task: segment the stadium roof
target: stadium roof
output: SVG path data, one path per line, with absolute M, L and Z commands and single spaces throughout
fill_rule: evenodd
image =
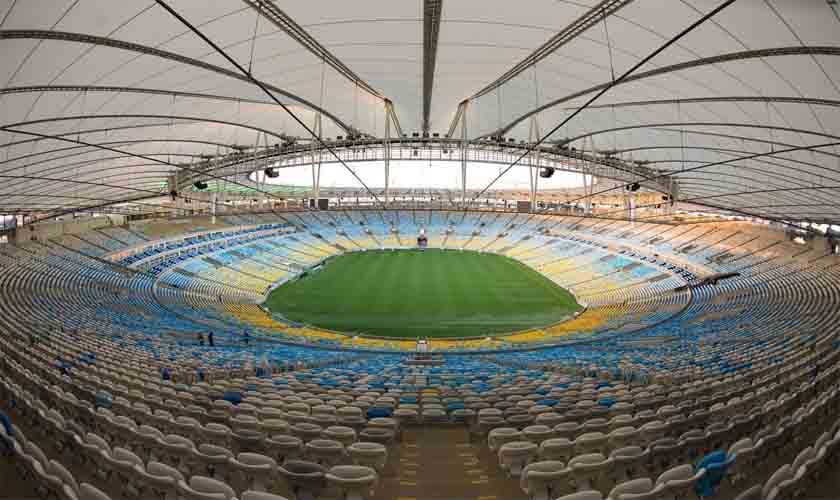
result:
M 549 143 L 557 142 L 612 155 L 672 174 L 679 184 L 679 199 L 772 219 L 840 222 L 840 7 L 835 0 L 527 0 L 322 1 L 278 0 L 0 0 L 0 181 L 0 213 L 51 212 L 149 197 L 165 192 L 168 173 L 202 159 L 254 146 L 258 132 L 267 134 L 267 143 L 308 136 L 321 112 L 324 136 L 359 135 L 380 138 L 385 135 L 386 103 L 391 103 L 402 132 L 454 133 L 465 119 L 469 139 L 500 135 L 531 141 L 535 126 Z

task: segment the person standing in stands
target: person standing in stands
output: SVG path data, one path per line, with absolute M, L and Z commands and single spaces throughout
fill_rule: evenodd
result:
M 197 335 L 197 337 L 199 344 L 203 347 L 205 344 L 205 340 L 203 334 L 199 332 Z
M 248 331 L 246 330 L 244 331 L 243 332 L 243 338 L 244 344 L 247 346 L 249 344 L 250 336 Z
M 208 342 L 210 347 L 214 347 L 214 335 L 212 331 L 210 331 L 208 335 Z

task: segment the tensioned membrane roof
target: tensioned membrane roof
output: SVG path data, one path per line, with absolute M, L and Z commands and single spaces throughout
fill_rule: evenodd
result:
M 453 120 L 465 117 L 469 139 L 500 135 L 533 142 L 532 126 L 550 142 L 603 152 L 671 174 L 679 185 L 679 200 L 775 219 L 835 222 L 840 220 L 840 11 L 836 0 L 451 0 L 283 0 L 0 0 L 0 213 L 45 213 L 140 199 L 165 193 L 167 175 L 201 159 L 253 146 L 260 132 L 271 142 L 310 135 L 286 110 L 311 128 L 321 112 L 324 137 L 358 133 L 379 139 L 385 135 L 386 102 L 391 102 L 403 132 L 460 133 Z

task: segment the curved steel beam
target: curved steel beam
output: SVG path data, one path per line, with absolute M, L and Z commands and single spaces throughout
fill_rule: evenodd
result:
M 273 102 L 211 94 L 146 88 L 111 86 L 73 85 L 37 85 L 35 86 L 9 87 L 0 89 L 0 95 L 24 93 L 59 92 L 89 92 L 93 93 L 97 92 L 108 93 L 134 93 L 160 95 L 179 97 L 195 98 L 253 104 L 275 105 Z
M 666 150 L 672 149 L 679 150 L 688 150 L 713 151 L 722 154 L 736 154 L 738 153 L 751 155 L 759 152 L 753 151 L 710 146 L 649 146 L 647 147 L 640 147 L 623 149 L 615 151 L 615 154 L 631 153 L 641 151 Z M 790 158 L 781 157 L 778 159 L 815 168 L 837 172 L 836 170 L 825 167 L 816 163 L 807 162 Z M 674 159 L 663 159 L 661 160 L 645 160 L 644 165 L 659 164 L 677 163 L 690 160 Z M 765 160 L 753 160 L 759 163 L 776 166 L 782 168 L 791 168 L 784 165 L 778 164 Z M 678 174 L 679 170 L 674 170 L 671 174 Z M 796 171 L 803 171 L 798 169 Z
M 14 180 L 4 183 L 6 189 L 13 188 L 17 191 L 23 193 L 37 193 L 45 196 L 49 196 L 49 191 L 45 191 L 48 185 L 45 180 L 39 179 L 47 175 L 51 180 L 65 179 L 74 179 L 80 181 L 87 181 L 91 180 L 91 176 L 75 176 L 69 175 L 61 176 L 52 174 L 62 172 L 55 172 L 49 169 L 44 169 L 37 172 L 23 172 L 24 175 L 33 179 L 26 179 Z M 92 178 L 93 181 L 116 177 L 121 178 L 125 181 L 120 187 L 131 185 L 134 179 L 154 177 L 161 180 L 165 185 L 167 176 L 171 172 L 164 170 L 143 170 L 129 174 L 124 173 Z M 128 169 L 133 168 L 154 167 L 159 165 L 152 163 L 136 163 L 138 164 L 126 165 Z M 115 169 L 109 168 L 92 170 L 86 173 L 93 175 L 105 172 L 111 172 Z M 27 189 L 26 184 L 33 181 L 38 181 L 40 184 L 36 186 L 30 186 L 31 189 Z M 18 175 L 18 172 L 2 172 L 0 175 Z
M 117 170 L 143 167 L 160 166 L 160 163 L 142 163 L 113 165 L 109 167 L 99 168 L 97 164 L 120 159 L 134 158 L 134 155 L 122 155 L 85 160 L 66 164 L 55 167 L 45 166 L 36 170 L 30 170 L 30 167 L 40 165 L 36 164 L 20 168 L 14 167 L 0 171 L 0 174 L 13 174 L 22 169 L 26 174 L 36 176 L 44 173 L 59 174 L 70 171 L 72 176 L 74 172 L 86 169 L 73 177 L 84 177 L 90 175 Z M 163 178 L 166 179 L 166 175 L 173 173 L 176 169 L 167 170 Z M 121 174 L 125 177 L 131 177 L 137 173 L 125 173 Z M 150 156 L 149 159 L 154 161 L 154 158 Z M 148 169 L 141 172 L 150 172 Z
M 720 102 L 755 102 L 768 103 L 773 102 L 802 104 L 840 107 L 840 100 L 822 99 L 790 96 L 720 96 L 718 97 L 686 98 L 639 101 L 631 101 L 608 104 L 591 105 L 586 109 L 607 109 L 625 107 L 686 104 Z M 562 110 L 570 111 L 577 108 L 567 107 Z
M 118 114 L 88 115 L 77 115 L 46 118 L 8 124 L 0 125 L 1 128 L 20 127 L 44 123 L 65 121 L 95 119 L 121 119 L 125 118 L 182 120 L 193 122 L 203 122 L 221 124 L 253 130 L 282 139 L 289 137 L 262 128 L 229 121 L 200 117 L 192 117 L 181 115 L 163 115 L 141 114 Z M 64 135 L 74 135 L 78 132 L 73 132 Z M 59 136 L 49 136 L 52 137 L 61 137 Z
M 124 193 L 126 188 L 159 186 L 161 182 L 166 182 L 166 172 L 154 171 L 144 171 L 144 172 L 132 175 L 130 179 L 126 179 L 123 175 L 118 174 L 99 177 L 95 180 L 103 184 L 99 187 L 87 187 L 80 189 L 77 185 L 55 184 L 34 179 L 21 180 L 10 183 L 7 188 L 15 187 L 17 191 L 21 191 L 20 184 L 38 181 L 39 185 L 34 186 L 34 190 L 21 193 L 30 196 L 36 196 L 46 198 L 50 198 L 54 196 L 60 196 L 73 190 L 74 195 L 83 189 L 84 194 L 97 194 L 101 191 L 115 192 L 120 191 Z M 118 179 L 119 185 L 108 184 L 109 179 Z M 27 174 L 31 177 L 38 177 L 38 174 Z M 11 194 L 8 199 L 12 199 L 18 195 Z M 162 197 L 167 193 L 158 191 Z M 44 189 L 53 189 L 53 191 L 44 191 Z M 64 186 L 59 188 L 55 186 Z
M 102 128 L 94 129 L 79 130 L 60 134 L 56 134 L 47 138 L 43 138 L 39 137 L 0 144 L 0 149 L 4 148 L 36 143 L 41 141 L 48 140 L 53 137 L 60 138 L 68 136 L 78 136 L 88 134 L 126 130 L 146 128 L 163 127 L 169 127 L 174 124 L 171 122 L 162 122 L 160 123 L 144 124 Z
M 430 118 L 437 52 L 443 0 L 423 0 L 423 108 L 422 131 L 428 135 L 430 125 Z
M 840 141 L 821 144 L 808 146 L 810 147 L 796 146 L 785 149 L 730 159 L 711 163 L 705 163 L 679 171 L 683 174 L 722 165 L 730 164 L 738 161 L 751 160 L 757 158 L 773 156 L 799 151 L 805 150 L 809 148 L 826 147 L 835 147 L 840 145 Z M 572 203 L 586 198 L 625 188 L 628 184 L 621 184 L 621 185 L 608 188 L 582 196 L 567 200 L 567 203 Z M 659 173 L 652 177 L 646 177 L 641 180 L 648 181 L 671 175 L 668 173 Z
M 764 177 L 763 183 L 770 187 L 784 189 L 784 187 L 795 188 L 812 185 L 805 181 L 800 181 L 801 176 L 791 175 L 785 175 L 775 172 L 747 166 L 739 166 L 737 170 L 735 169 L 724 171 L 707 170 L 700 174 L 694 175 L 680 175 L 676 172 L 675 178 L 679 179 L 681 192 L 685 191 L 682 187 L 692 185 L 699 185 L 701 180 L 707 184 L 717 184 L 731 189 L 732 183 L 718 183 L 717 178 L 730 178 L 739 185 L 744 185 L 749 183 L 756 182 L 756 177 L 748 177 L 743 175 L 739 175 L 735 172 L 746 171 L 745 174 L 753 173 Z M 812 172 L 795 169 L 797 171 L 809 176 L 814 176 Z M 687 160 L 687 163 L 696 164 L 701 164 L 706 162 L 693 160 Z M 776 181 L 777 182 L 770 182 L 770 178 Z
M 581 16 L 565 27 L 530 54 L 498 78 L 471 96 L 466 100 L 472 100 L 480 97 L 498 88 L 552 54 L 560 48 L 573 40 L 592 27 L 602 22 L 607 18 L 634 0 L 601 0 L 598 4 L 590 8 Z
M 253 82 L 250 77 L 203 61 L 160 49 L 130 42 L 87 34 L 44 30 L 0 30 L 0 39 L 26 39 L 67 41 L 109 47 L 162 58 L 213 72 L 248 83 Z M 335 115 L 295 94 L 264 82 L 259 83 L 265 87 L 327 117 L 348 133 L 354 129 L 348 125 Z
M 772 140 L 762 139 L 751 137 L 717 133 L 705 131 L 701 131 L 680 129 L 669 129 L 665 128 L 656 130 L 677 133 L 683 132 L 688 134 L 722 138 L 739 141 L 754 142 L 762 144 L 767 144 L 775 146 L 781 146 L 785 148 L 791 148 L 795 147 L 813 153 L 825 155 L 837 158 L 840 158 L 840 154 L 833 153 L 816 148 L 797 146 L 793 144 Z
M 0 179 L 19 180 L 33 180 L 46 182 L 67 183 L 77 185 L 107 187 L 133 191 L 142 192 L 149 195 L 158 196 L 162 195 L 159 191 L 155 191 L 133 188 L 120 185 L 116 185 L 80 180 L 61 178 L 56 178 L 40 176 L 22 175 L 14 175 L 0 174 Z
M 42 198 L 46 200 L 54 199 L 77 198 L 77 199 L 88 198 L 92 201 L 119 203 L 125 202 L 124 199 L 110 199 L 111 196 L 125 194 L 128 188 L 144 189 L 147 187 L 151 187 L 158 183 L 159 177 L 146 176 L 151 178 L 130 183 L 122 183 L 118 186 L 106 184 L 99 186 L 86 186 L 81 194 L 78 185 L 72 184 L 71 185 L 61 184 L 62 188 L 48 194 L 40 193 L 16 193 L 12 192 L 0 194 L 2 200 L 1 204 L 8 206 L 15 205 L 14 200 L 18 198 Z M 48 183 L 44 185 L 55 187 L 58 183 Z M 165 196 L 165 193 L 159 193 L 158 196 Z M 103 183 L 107 177 L 102 179 Z
M 169 166 L 195 173 L 199 173 L 207 178 L 218 179 L 222 179 L 210 173 L 204 173 L 197 170 L 191 166 L 173 164 L 167 161 L 128 152 L 106 146 L 101 146 L 96 144 L 83 141 L 34 132 L 10 128 L 7 126 L 0 126 L 0 130 L 4 130 L 10 132 L 38 137 L 49 138 L 57 140 L 96 148 L 116 153 L 129 155 L 152 162 Z M 272 198 L 278 198 L 272 193 L 250 187 L 240 183 L 235 180 L 227 180 L 232 184 L 251 189 Z
M 751 183 L 755 183 L 755 178 L 730 172 L 706 172 L 705 174 L 713 174 L 707 177 L 701 176 L 681 176 L 681 190 L 683 186 L 691 186 L 684 190 L 690 192 L 697 189 L 697 186 L 702 186 L 708 190 L 718 192 L 727 189 L 731 189 L 733 184 L 745 186 Z M 795 193 L 804 188 L 814 187 L 802 182 L 792 184 L 784 178 L 778 181 L 778 176 L 773 176 L 775 182 L 761 182 L 762 186 L 766 188 L 779 190 L 774 192 L 773 196 L 783 199 L 792 200 Z M 821 198 L 825 195 L 821 194 L 813 196 L 819 196 L 821 201 L 829 201 L 833 198 L 826 194 L 827 198 Z M 757 196 L 756 194 L 740 196 Z M 792 190 L 789 192 L 784 190 L 787 188 Z M 682 198 L 676 201 L 683 201 Z
M 355 73 L 282 10 L 271 0 L 242 0 L 256 11 L 259 15 L 264 17 L 283 32 L 302 46 L 319 60 L 324 62 L 361 89 L 375 97 L 384 100 L 385 97 Z
M 159 142 L 163 143 L 190 144 L 199 144 L 223 147 L 233 149 L 231 146 L 209 141 L 187 140 L 159 139 L 155 140 L 137 140 L 115 141 L 102 142 L 97 144 L 109 146 L 125 146 L 130 147 L 134 145 Z M 28 154 L 0 161 L 0 165 L 11 163 L 53 153 L 59 153 L 67 151 L 75 151 L 81 149 L 87 149 L 89 146 L 70 146 L 72 147 L 60 148 Z M 54 157 L 23 165 L 17 165 L 10 168 L 23 168 L 52 161 L 59 160 L 90 154 L 97 150 L 93 149 Z M 188 156 L 200 157 L 204 156 L 200 154 L 184 153 L 151 153 L 154 154 L 172 154 L 178 156 Z
M 627 83 L 665 74 L 708 65 L 741 60 L 769 57 L 793 55 L 823 55 L 836 56 L 840 55 L 840 47 L 824 46 L 794 46 L 792 47 L 784 47 L 735 52 L 706 58 L 702 58 L 666 66 L 629 76 L 621 84 Z M 551 101 L 528 112 L 516 118 L 496 131 L 484 136 L 492 136 L 504 135 L 518 124 L 534 115 L 563 103 L 591 93 L 599 91 L 611 86 L 614 82 L 605 82 Z
M 764 125 L 722 122 L 665 122 L 663 123 L 632 125 L 599 130 L 590 132 L 556 142 L 558 146 L 566 145 L 574 141 L 589 137 L 606 133 L 637 129 L 667 127 L 680 126 L 715 127 L 754 128 L 765 130 L 772 130 L 811 135 L 838 140 L 840 136 L 802 129 Z

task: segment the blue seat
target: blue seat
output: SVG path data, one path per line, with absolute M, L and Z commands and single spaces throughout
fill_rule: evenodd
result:
M 695 490 L 698 496 L 704 498 L 712 497 L 725 476 L 729 467 L 734 460 L 734 456 L 729 458 L 724 451 L 715 451 L 703 457 L 695 468 L 695 472 L 701 469 L 706 469 L 706 474 L 696 483 Z
M 460 402 L 451 402 L 446 405 L 446 409 L 448 413 L 457 410 L 464 409 L 465 407 L 464 403 Z
M 113 400 L 113 396 L 109 393 L 104 391 L 97 391 L 95 398 L 95 408 L 103 408 L 110 409 L 112 405 Z
M 382 418 L 391 417 L 393 413 L 391 409 L 379 407 L 372 407 L 368 409 L 366 414 L 368 419 L 378 418 Z
M 597 401 L 598 405 L 603 406 L 608 408 L 615 404 L 615 399 L 610 397 L 606 397 L 599 400 Z
M 240 404 L 242 400 L 242 396 L 240 392 L 232 391 L 226 391 L 223 395 L 223 400 L 227 401 L 235 405 Z

